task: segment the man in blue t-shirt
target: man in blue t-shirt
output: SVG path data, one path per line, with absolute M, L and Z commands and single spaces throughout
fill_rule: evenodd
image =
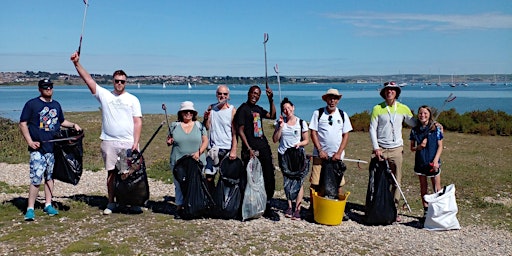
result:
M 45 189 L 45 203 L 44 212 L 51 216 L 58 214 L 58 211 L 52 207 L 52 195 L 54 184 L 52 176 L 53 172 L 54 162 L 53 144 L 51 141 L 62 126 L 82 130 L 76 123 L 65 120 L 60 104 L 56 101 L 52 99 L 53 91 L 53 83 L 48 79 L 43 79 L 38 82 L 40 96 L 27 101 L 21 113 L 19 126 L 22 134 L 28 145 L 28 149 L 30 153 L 30 184 L 27 210 L 25 216 L 25 220 L 30 221 L 34 220 L 35 216 L 34 207 L 40 184 L 41 184 L 44 177 Z

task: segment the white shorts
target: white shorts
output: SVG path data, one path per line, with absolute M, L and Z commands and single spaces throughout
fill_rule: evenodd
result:
M 105 166 L 105 168 L 107 171 L 115 169 L 115 165 L 118 159 L 118 154 L 124 149 L 131 149 L 133 142 L 119 141 L 109 141 L 103 140 L 101 143 L 101 151 Z

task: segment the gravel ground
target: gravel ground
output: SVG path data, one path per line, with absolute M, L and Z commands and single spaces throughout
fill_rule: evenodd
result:
M 212 251 L 204 251 L 204 247 L 214 248 L 213 254 L 222 255 L 254 254 L 271 255 L 293 254 L 300 255 L 335 255 L 348 254 L 373 255 L 512 255 L 512 233 L 483 226 L 463 226 L 461 230 L 437 232 L 426 231 L 418 228 L 416 218 L 402 215 L 402 223 L 386 226 L 366 226 L 356 220 L 364 213 L 353 210 L 349 213 L 351 220 L 344 221 L 338 226 L 327 226 L 316 224 L 306 220 L 296 221 L 286 219 L 280 210 L 281 221 L 273 222 L 262 218 L 244 222 L 233 220 L 204 219 L 187 221 L 171 219 L 174 225 L 196 225 L 207 231 L 203 233 L 198 244 L 197 239 L 183 240 L 179 242 L 180 248 L 187 247 L 187 252 L 180 251 L 186 254 L 212 254 Z M 56 201 L 70 200 L 64 197 L 74 195 L 106 195 L 106 173 L 102 171 L 96 172 L 84 171 L 79 184 L 75 186 L 56 181 L 55 190 Z M 19 186 L 28 184 L 28 164 L 10 164 L 0 163 L 0 180 L 11 185 Z M 174 188 L 172 184 L 166 184 L 150 179 L 151 200 L 161 201 L 165 198 L 174 196 Z M 164 250 L 156 250 L 152 244 L 156 242 L 146 238 L 141 233 L 139 242 L 144 245 L 144 251 L 135 252 L 152 255 L 162 255 L 174 253 L 177 248 L 171 244 Z M 146 220 L 125 228 L 141 232 L 138 227 L 153 218 L 155 214 L 160 214 L 151 209 L 144 209 L 145 211 L 140 217 Z M 8 255 L 16 251 L 12 246 L 1 242 L 2 233 L 0 231 L 0 254 Z M 14 194 L 1 193 L 0 198 L 2 203 L 18 197 L 26 198 L 28 193 Z M 99 214 L 95 221 L 100 225 L 109 225 Z M 284 209 L 284 200 L 276 200 L 274 207 Z M 111 230 L 116 234 L 130 233 L 125 230 Z M 283 193 L 276 193 L 276 198 L 284 199 Z M 283 253 L 282 247 L 293 248 Z M 307 218 L 307 211 L 303 209 L 303 216 Z M 41 192 L 39 200 L 43 200 Z M 59 252 L 51 251 L 52 255 Z M 304 208 L 308 207 L 306 202 Z

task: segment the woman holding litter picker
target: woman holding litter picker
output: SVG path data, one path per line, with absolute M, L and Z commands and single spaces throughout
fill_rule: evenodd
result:
M 197 111 L 195 110 L 193 102 L 189 101 L 183 101 L 177 115 L 178 121 L 172 123 L 169 136 L 168 136 L 167 141 L 168 145 L 172 145 L 172 148 L 170 156 L 170 164 L 171 170 L 173 170 L 178 160 L 184 156 L 189 155 L 197 161 L 201 161 L 204 166 L 206 158 L 204 153 L 208 143 L 207 132 L 199 121 L 197 121 Z M 183 208 L 183 194 L 179 184 L 174 176 L 175 194 L 175 202 L 177 206 L 177 213 L 176 217 L 180 217 L 180 214 Z
M 285 97 L 281 104 L 281 110 L 282 114 L 276 123 L 276 127 L 273 136 L 273 143 L 279 142 L 278 153 L 278 158 L 279 166 L 283 174 L 283 178 L 284 188 L 288 203 L 288 207 L 284 214 L 288 218 L 295 220 L 301 220 L 300 211 L 303 194 L 303 182 L 309 171 L 309 159 L 306 158 L 304 147 L 309 142 L 308 127 L 307 123 L 294 115 L 294 104 Z M 292 201 L 296 201 L 294 208 L 292 208 Z
M 430 107 L 424 105 L 418 108 L 418 124 L 411 130 L 410 137 L 410 150 L 415 152 L 415 161 L 414 172 L 418 175 L 420 183 L 420 191 L 424 209 L 424 216 L 422 220 L 423 222 L 428 209 L 428 204 L 424 199 L 424 195 L 426 195 L 428 190 L 428 183 L 427 178 L 430 177 L 434 191 L 435 193 L 441 189 L 441 181 L 440 177 L 441 169 L 441 162 L 440 158 L 443 148 L 443 134 L 441 126 L 436 126 L 432 117 L 432 111 Z

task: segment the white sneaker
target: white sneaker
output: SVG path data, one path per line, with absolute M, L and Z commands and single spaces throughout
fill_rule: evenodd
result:
M 110 215 L 116 207 L 116 204 L 114 203 L 108 203 L 108 204 L 104 211 L 103 210 L 103 215 Z

